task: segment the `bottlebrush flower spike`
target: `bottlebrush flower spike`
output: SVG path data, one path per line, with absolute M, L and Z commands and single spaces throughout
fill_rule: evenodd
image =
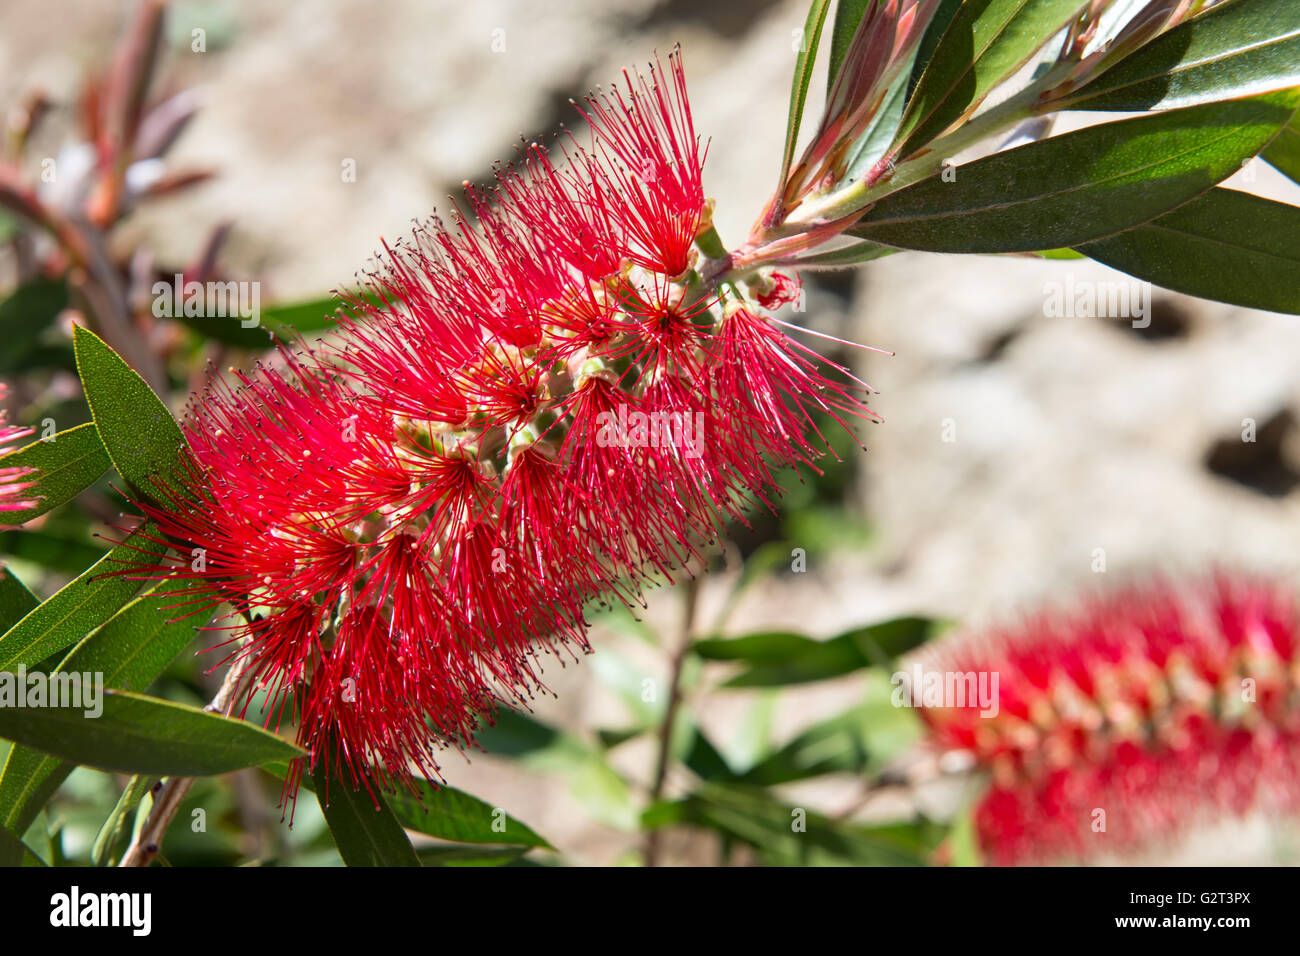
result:
M 36 502 L 22 497 L 23 492 L 32 487 L 35 482 L 23 480 L 33 475 L 33 470 L 27 467 L 0 467 L 0 513 L 26 511 L 36 507 Z M 8 424 L 6 411 L 0 409 L 0 457 L 14 450 L 14 443 L 33 434 L 32 429 L 15 426 Z M 8 393 L 8 386 L 0 381 L 0 402 L 4 401 Z
M 704 152 L 691 122 L 679 52 L 586 107 L 594 138 L 589 149 L 565 139 L 563 164 L 532 144 L 518 166 L 499 168 L 492 189 L 466 188 L 466 206 L 386 248 L 329 344 L 283 349 L 276 361 L 212 386 L 192 405 L 184 424 L 194 456 L 193 495 L 139 505 L 184 558 L 164 574 L 202 581 L 200 604 L 229 603 L 227 659 L 246 663 L 267 699 L 268 722 L 290 713 L 313 760 L 339 765 L 357 781 L 368 764 L 381 784 L 436 771 L 435 747 L 464 745 L 499 700 L 525 701 L 541 686 L 537 655 L 586 649 L 584 606 L 590 599 L 639 602 L 644 585 L 680 574 L 725 521 L 776 494 L 775 467 L 809 465 L 824 450 L 811 427 L 815 411 L 849 422 L 871 418 L 855 379 L 785 337 L 764 312 L 797 292 L 793 279 L 765 277 L 755 283 L 756 302 L 740 281 L 708 286 L 693 266 L 708 259 L 695 244 L 710 225 L 701 180 Z
M 1042 612 L 1018 628 L 975 639 L 921 657 L 923 674 L 998 673 L 997 716 L 981 717 L 981 706 L 922 708 L 936 746 L 968 750 L 991 776 L 991 785 L 974 812 L 979 841 L 989 861 L 1002 865 L 1085 859 L 1128 852 L 1171 838 L 1188 826 L 1254 811 L 1289 813 L 1300 810 L 1300 619 L 1293 595 L 1274 583 L 1220 573 L 1207 580 L 1176 585 L 1159 581 L 1091 601 L 1073 613 Z

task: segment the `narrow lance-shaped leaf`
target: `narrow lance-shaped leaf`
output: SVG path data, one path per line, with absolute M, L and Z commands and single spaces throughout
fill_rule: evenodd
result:
M 731 660 L 746 663 L 749 669 L 725 682 L 725 687 L 779 686 L 834 678 L 868 667 L 887 664 L 894 658 L 930 638 L 935 633 L 936 623 L 926 618 L 904 617 L 854 629 L 824 641 L 789 632 L 764 632 L 736 638 L 702 640 L 692 646 L 694 653 L 707 660 Z
M 149 793 L 155 781 L 154 777 L 136 775 L 130 778 L 119 799 L 96 838 L 92 848 L 92 862 L 97 866 L 108 865 L 112 860 L 115 849 L 125 832 L 127 823 L 145 795 Z
M 21 664 L 30 667 L 84 638 L 131 599 L 141 589 L 141 582 L 118 573 L 130 567 L 145 567 L 159 562 L 166 548 L 141 530 L 136 532 L 101 558 L 96 564 L 29 613 L 0 637 L 0 670 L 10 670 Z
M 143 692 L 192 640 L 196 629 L 207 622 L 209 614 L 189 616 L 185 593 L 199 584 L 186 585 L 178 594 L 169 593 L 170 585 L 164 584 L 135 600 L 69 651 L 54 673 L 102 674 L 105 686 Z M 15 744 L 0 772 L 0 824 L 21 832 L 72 770 L 74 765 Z
M 1094 126 L 1003 152 L 952 169 L 952 176 L 937 175 L 883 198 L 850 234 L 885 245 L 940 252 L 1027 252 L 1077 245 L 1113 234 L 1152 219 L 1202 193 L 1240 169 L 1242 162 L 1263 148 L 1295 113 L 1300 90 L 1289 90 L 1258 97 L 1165 112 Z
M 36 506 L 28 510 L 5 513 L 5 523 L 18 525 L 48 512 L 70 500 L 105 474 L 111 465 L 94 423 L 86 423 L 34 442 L 0 459 L 0 467 L 18 467 L 34 469 L 35 473 L 25 480 L 35 483 L 24 495 L 36 501 Z
M 0 736 L 72 763 L 120 773 L 166 776 L 200 776 L 224 773 L 272 761 L 305 757 L 300 749 L 247 722 L 230 719 L 187 706 L 121 691 L 106 690 L 101 700 L 102 713 L 96 717 L 77 707 L 0 708 Z
M 1243 306 L 1300 315 L 1300 208 L 1220 187 L 1148 223 L 1078 248 L 1080 253 L 1136 277 L 1179 292 Z
M 137 493 L 158 498 L 160 482 L 179 492 L 184 486 L 182 456 L 187 450 L 186 441 L 171 413 L 140 376 L 97 336 L 82 327 L 75 327 L 74 338 L 78 368 L 87 400 L 102 442 L 115 468 Z
M 349 866 L 392 866 L 413 867 L 421 865 L 408 837 L 379 790 L 367 791 L 364 787 L 355 790 L 337 777 L 326 779 L 323 760 L 318 766 L 314 778 L 315 787 L 326 821 L 345 864 Z
M 551 848 L 550 844 L 524 823 L 468 793 L 449 786 L 437 786 L 426 780 L 413 779 L 410 783 L 418 793 L 412 794 L 403 789 L 396 793 L 386 795 L 386 802 L 404 828 L 452 842 L 478 844 L 511 844 L 529 847 Z M 271 764 L 263 768 L 283 780 L 288 771 L 288 764 Z M 316 790 L 316 780 L 303 776 L 301 785 L 310 790 Z M 336 786 L 342 786 L 331 780 L 331 795 Z
M 7 829 L 0 827 L 0 868 L 8 868 L 24 866 L 44 866 L 43 861 L 13 833 Z
M 1300 85 L 1300 4 L 1292 0 L 1241 0 L 1220 5 L 1186 21 L 1137 49 L 1077 92 L 1054 104 L 1053 108 L 1124 111 L 1179 107 L 1243 97 Z
M 7 568 L 0 566 L 0 627 L 6 630 L 36 607 L 39 602 L 26 586 Z
M 831 0 L 813 0 L 800 39 L 793 78 L 780 180 L 784 184 L 793 162 L 808 91 L 819 45 L 829 6 Z
M 904 143 L 899 155 L 909 155 L 940 134 L 955 121 L 978 106 L 995 86 L 1015 73 L 1086 5 L 1087 0 L 983 0 L 963 4 L 956 12 L 917 83 L 903 119 L 899 137 Z
M 1282 129 L 1272 143 L 1261 154 L 1263 159 L 1294 181 L 1300 183 L 1300 114 Z

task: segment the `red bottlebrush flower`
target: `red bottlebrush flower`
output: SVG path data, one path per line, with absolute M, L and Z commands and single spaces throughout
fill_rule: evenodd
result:
M 649 80 L 639 74 L 635 83 L 625 70 L 623 88 L 616 87 L 605 95 L 587 97 L 584 113 L 596 137 L 596 151 L 603 163 L 579 168 L 589 175 L 593 194 L 617 197 L 616 216 L 627 238 L 627 256 L 638 265 L 675 278 L 689 266 L 688 256 L 702 220 L 705 204 L 701 173 L 708 147 L 702 148 L 695 134 L 679 52 L 670 57 L 671 76 L 665 76 L 661 64 L 656 63 Z
M 271 722 L 289 710 L 312 757 L 360 778 L 369 765 L 382 785 L 437 771 L 434 748 L 468 744 L 476 725 L 501 700 L 525 701 L 540 685 L 539 653 L 587 649 L 583 606 L 590 600 L 640 601 L 644 585 L 677 574 L 743 505 L 775 495 L 774 468 L 809 464 L 820 451 L 804 433 L 817 409 L 839 419 L 870 418 L 846 372 L 829 369 L 775 328 L 736 282 L 712 293 L 691 269 L 706 210 L 700 181 L 703 153 L 691 124 L 679 54 L 673 53 L 668 76 L 658 64 L 634 86 L 588 103 L 596 143 L 589 152 L 569 144 L 564 166 L 530 146 L 522 169 L 502 168 L 493 190 L 466 189 L 473 222 L 458 212 L 391 246 L 329 345 L 283 350 L 277 361 L 213 386 L 192 405 L 184 425 L 194 456 L 193 494 L 140 505 L 183 559 L 163 574 L 205 582 L 204 601 L 230 604 L 228 658 L 250 666 Z
M 25 480 L 33 476 L 33 470 L 27 467 L 0 467 L 0 513 L 30 510 L 36 506 L 36 502 L 22 497 L 23 493 L 33 486 L 34 482 Z M 14 443 L 33 434 L 32 429 L 15 426 L 8 424 L 6 411 L 0 409 L 0 457 L 14 450 Z M 6 398 L 8 390 L 6 383 L 0 382 L 0 403 Z
M 1002 865 L 1059 861 L 1128 852 L 1172 837 L 1187 826 L 1249 811 L 1294 812 L 1300 809 L 1300 618 L 1294 597 L 1273 583 L 1220 574 L 1207 581 L 1175 585 L 1159 581 L 1092 601 L 1073 613 L 1042 612 L 1020 627 L 923 655 L 918 668 L 926 675 L 987 675 L 996 699 L 963 706 L 924 706 L 921 712 L 938 747 L 968 750 L 991 776 L 991 785 L 974 812 L 980 843 L 990 861 Z

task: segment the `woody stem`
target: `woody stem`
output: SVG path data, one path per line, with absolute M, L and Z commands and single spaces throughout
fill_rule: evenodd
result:
M 681 676 L 686 657 L 692 645 L 699 586 L 698 579 L 692 576 L 684 585 L 681 633 L 678 646 L 671 661 L 669 696 L 663 720 L 659 729 L 658 750 L 655 771 L 650 791 L 650 799 L 652 804 L 660 799 L 664 789 L 671 752 L 675 721 L 681 698 Z M 647 867 L 653 867 L 658 865 L 660 855 L 662 830 L 654 829 L 647 834 L 644 850 L 644 862 Z
M 119 867 L 148 867 L 159 854 L 163 837 L 195 781 L 193 777 L 171 777 L 162 783 L 153 798 L 152 806 L 147 819 L 126 850 Z M 211 701 L 204 709 L 211 713 L 227 713 L 247 670 L 246 662 L 236 661 L 228 670 L 219 689 Z

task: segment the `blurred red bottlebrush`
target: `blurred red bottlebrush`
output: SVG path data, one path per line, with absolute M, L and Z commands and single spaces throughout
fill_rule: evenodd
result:
M 586 149 L 567 139 L 561 165 L 533 144 L 520 165 L 500 168 L 491 190 L 465 189 L 471 217 L 456 209 L 450 228 L 437 220 L 390 248 L 330 344 L 283 351 L 274 364 L 212 387 L 190 407 L 185 426 L 195 459 L 193 494 L 140 505 L 185 558 L 166 574 L 205 582 L 203 604 L 230 603 L 231 658 L 248 663 L 276 722 L 289 703 L 313 758 L 352 773 L 374 764 L 380 783 L 436 771 L 435 744 L 464 745 L 499 698 L 523 700 L 539 687 L 538 651 L 587 647 L 583 606 L 590 598 L 638 601 L 644 584 L 680 572 L 723 522 L 776 491 L 772 467 L 807 464 L 822 451 L 808 436 L 814 412 L 870 420 L 851 376 L 789 340 L 735 282 L 709 291 L 695 273 L 697 235 L 711 227 L 701 181 L 704 151 L 693 129 L 678 52 L 669 65 L 586 104 L 594 144 Z M 765 277 L 759 285 L 771 307 L 797 294 L 797 283 Z
M 0 513 L 26 511 L 36 507 L 36 502 L 22 497 L 24 492 L 31 488 L 35 482 L 26 479 L 32 478 L 33 470 L 25 467 L 0 467 Z M 14 443 L 33 434 L 32 429 L 10 425 L 7 420 L 7 412 L 0 408 L 0 456 L 12 452 Z M 0 381 L 0 402 L 4 401 L 8 393 L 8 386 Z
M 979 841 L 988 861 L 1001 865 L 1049 862 L 1128 852 L 1168 839 L 1187 827 L 1253 811 L 1288 813 L 1300 809 L 1300 620 L 1292 593 L 1274 583 L 1219 572 L 1208 580 L 1174 584 L 1158 581 L 1088 602 L 1074 613 L 1042 612 L 1018 627 L 923 655 L 919 668 L 927 675 L 997 674 L 996 716 L 981 717 L 981 706 L 924 707 L 921 712 L 938 747 L 969 750 L 992 779 L 974 814 Z

